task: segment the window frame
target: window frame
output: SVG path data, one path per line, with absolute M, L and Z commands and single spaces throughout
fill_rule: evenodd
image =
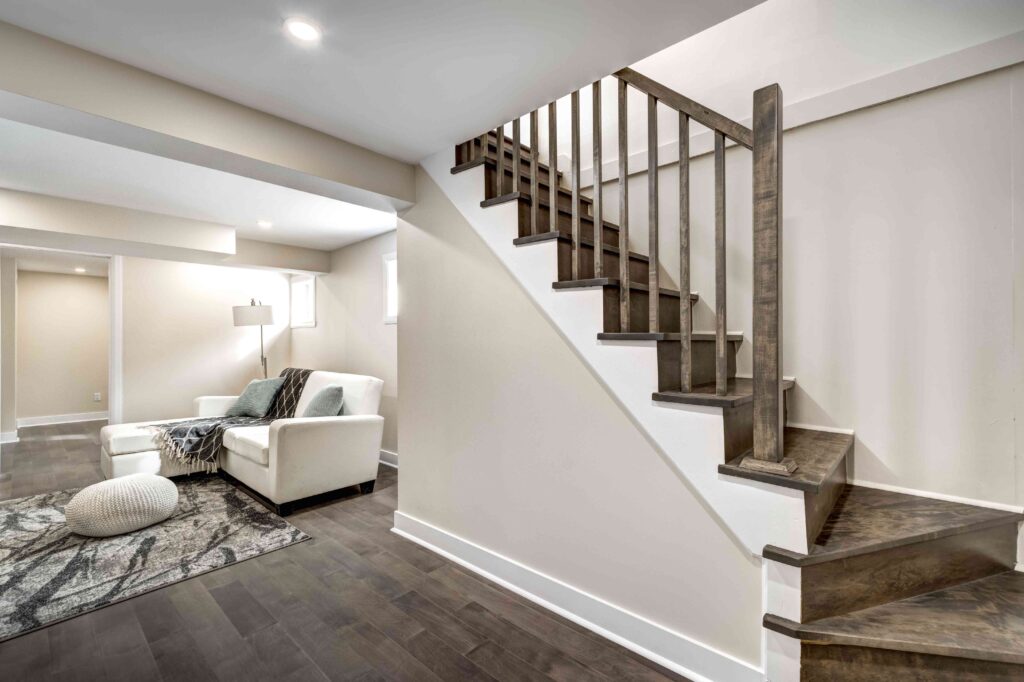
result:
M 397 252 L 390 252 L 382 256 L 383 290 L 383 316 L 384 324 L 388 325 L 393 324 L 398 324 L 399 306 L 398 307 L 397 274 Z M 394 262 L 395 274 L 395 302 L 396 308 L 394 315 L 389 315 L 388 305 L 390 293 L 389 265 Z
M 302 274 L 293 274 L 290 279 L 289 284 L 289 326 L 291 329 L 306 328 L 315 328 L 317 325 L 317 315 L 316 304 L 317 300 L 316 289 L 316 278 L 314 275 Z M 311 319 L 298 322 L 296 322 L 295 315 L 296 310 L 294 294 L 295 283 L 306 283 L 309 282 L 309 297 L 311 305 Z

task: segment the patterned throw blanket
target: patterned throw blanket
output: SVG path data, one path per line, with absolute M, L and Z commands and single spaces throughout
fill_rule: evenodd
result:
M 266 417 L 220 417 L 200 418 L 150 426 L 157 432 L 157 441 L 162 457 L 166 460 L 212 472 L 217 469 L 217 458 L 222 445 L 224 432 L 233 427 L 267 425 L 277 419 L 294 417 L 299 398 L 312 370 L 288 368 L 281 372 L 284 381 L 274 398 Z

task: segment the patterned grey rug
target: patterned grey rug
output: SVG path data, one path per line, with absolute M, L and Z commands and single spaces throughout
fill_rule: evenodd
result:
M 76 490 L 67 490 L 0 503 L 0 641 L 203 573 L 309 539 L 307 535 L 216 476 L 203 476 L 178 480 L 179 496 L 178 511 L 167 521 L 129 534 L 107 538 L 88 538 L 72 534 L 65 525 L 63 509 Z

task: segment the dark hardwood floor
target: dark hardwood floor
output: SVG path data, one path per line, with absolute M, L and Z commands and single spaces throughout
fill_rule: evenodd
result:
M 131 599 L 0 644 L 0 680 L 289 680 L 662 680 L 683 678 L 540 607 L 467 570 L 390 532 L 397 496 L 397 471 L 383 465 L 374 494 L 354 495 L 296 512 L 287 519 L 311 535 L 314 539 Z M 22 429 L 23 442 L 2 446 L 3 471 L 12 477 L 0 484 L 1 500 L 99 481 L 97 423 Z

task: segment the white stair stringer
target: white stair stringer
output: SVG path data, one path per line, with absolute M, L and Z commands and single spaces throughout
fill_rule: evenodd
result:
M 802 553 L 807 553 L 803 492 L 718 474 L 717 467 L 724 459 L 724 436 L 722 408 L 656 403 L 651 396 L 657 384 L 657 353 L 647 344 L 624 342 L 602 342 L 597 339 L 603 317 L 603 293 L 601 287 L 555 291 L 551 284 L 557 280 L 557 242 L 552 240 L 517 248 L 512 241 L 518 236 L 518 206 L 514 201 L 482 209 L 480 203 L 484 196 L 484 166 L 478 166 L 454 175 L 449 171 L 454 164 L 454 153 L 450 148 L 421 162 L 424 169 L 598 379 L 674 469 L 752 555 L 760 556 L 764 546 L 769 544 Z

